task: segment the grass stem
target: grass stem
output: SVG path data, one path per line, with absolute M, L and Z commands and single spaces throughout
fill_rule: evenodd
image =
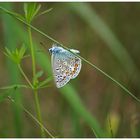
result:
M 46 129 L 48 128 L 44 128 L 46 127 L 37 119 L 22 105 L 20 104 L 18 104 L 18 106 L 21 105 L 20 106 L 32 119 L 36 122 L 38 122 L 36 123 L 40 125 L 40 127 L 42 127 L 47 134 L 52 138 L 54 138 L 54 136 L 49 132 L 50 131 Z M 15 100 L 14 100 L 9 96 L 8 95 L 8 99 L 15 104 L 16 104 Z
M 18 67 L 21 73 L 30 86 L 33 90 L 33 87 L 30 81 L 24 72 L 19 63 Z
M 30 45 L 31 54 L 32 62 L 33 78 L 33 85 L 34 87 L 37 79 L 34 78 L 36 74 L 36 70 L 35 59 L 35 51 L 33 45 L 32 36 L 31 32 L 31 28 L 28 26 L 29 41 Z M 34 92 L 35 104 L 36 112 L 38 120 L 42 123 L 43 122 L 42 119 L 40 107 L 38 96 L 38 90 L 34 88 Z M 44 130 L 42 126 L 40 126 L 41 133 L 41 137 L 44 138 L 45 136 Z

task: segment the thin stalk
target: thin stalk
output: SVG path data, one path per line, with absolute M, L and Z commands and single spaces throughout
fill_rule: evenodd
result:
M 30 86 L 33 90 L 33 87 L 30 81 L 24 72 L 19 63 L 18 66 L 18 67 L 21 73 Z
M 32 87 L 25 85 L 15 84 L 13 85 L 1 87 L 0 88 L 2 90 L 4 90 L 16 88 L 30 88 Z
M 29 40 L 31 53 L 32 63 L 33 73 L 33 77 L 34 77 L 36 73 L 35 62 L 35 51 L 33 45 L 32 39 L 31 28 L 29 26 L 28 28 Z M 35 84 L 35 80 L 33 80 L 33 84 Z
M 34 78 L 36 74 L 36 69 L 35 65 L 36 67 L 35 62 L 35 50 L 34 50 L 32 38 L 31 29 L 32 28 L 28 27 L 29 40 L 31 53 L 32 62 L 33 76 L 33 86 L 35 86 L 36 81 L 35 80 L 37 79 Z M 39 100 L 38 95 L 38 90 L 34 88 L 34 92 L 35 104 L 36 112 L 38 120 L 42 123 L 43 122 L 42 119 L 40 108 Z M 40 125 L 41 135 L 42 138 L 45 137 L 45 133 L 43 127 L 41 126 Z
M 92 130 L 96 138 L 100 138 L 93 128 L 92 129 Z
M 50 131 L 46 129 L 48 128 L 44 128 L 46 127 L 37 119 L 22 105 L 20 104 L 18 104 L 18 107 L 20 105 L 20 107 L 33 119 L 36 123 L 37 121 L 37 125 L 38 123 L 44 130 L 51 138 L 56 138 L 49 132 Z M 17 103 L 9 96 L 8 95 L 8 99 L 15 104 Z
M 37 116 L 38 120 L 42 123 L 43 123 L 41 113 L 39 101 L 38 96 L 38 92 L 36 88 L 34 91 L 35 104 Z M 41 131 L 41 137 L 44 138 L 45 136 L 44 130 L 42 126 L 40 127 Z

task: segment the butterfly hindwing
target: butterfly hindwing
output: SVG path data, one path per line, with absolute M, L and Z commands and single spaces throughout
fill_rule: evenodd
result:
M 79 58 L 75 55 L 67 51 L 65 52 L 67 57 L 68 57 L 69 61 L 69 63 L 70 75 L 71 79 L 73 79 L 77 77 L 81 69 L 81 59 Z

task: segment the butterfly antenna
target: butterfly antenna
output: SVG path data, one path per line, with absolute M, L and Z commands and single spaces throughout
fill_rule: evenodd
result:
M 43 50 L 47 51 L 46 50 L 46 47 L 44 43 L 42 42 L 40 42 L 41 47 L 42 45 Z
M 40 42 L 40 45 L 45 49 L 46 49 L 45 44 L 42 42 Z

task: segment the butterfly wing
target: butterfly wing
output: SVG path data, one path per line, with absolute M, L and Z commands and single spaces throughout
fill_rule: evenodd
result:
M 67 84 L 70 80 L 71 79 L 72 79 L 78 76 L 79 73 L 81 69 L 81 59 L 79 58 L 75 55 L 68 51 L 64 49 L 62 49 L 64 50 L 58 53 L 52 54 L 52 64 L 53 72 L 55 80 L 56 85 L 58 88 L 62 87 Z
M 64 52 L 66 53 L 66 55 L 69 59 L 69 64 L 70 74 L 70 78 L 73 79 L 77 77 L 81 69 L 82 64 L 81 63 L 81 59 L 79 58 L 75 55 L 68 51 Z M 73 50 L 73 52 L 76 52 L 78 50 Z
M 67 60 L 65 55 L 62 53 L 63 54 L 59 53 L 61 54 L 55 53 L 57 54 L 52 54 L 52 65 L 53 73 L 55 81 L 57 88 L 63 87 L 65 85 L 70 81 L 69 68 L 69 66 L 64 64 L 67 64 Z

